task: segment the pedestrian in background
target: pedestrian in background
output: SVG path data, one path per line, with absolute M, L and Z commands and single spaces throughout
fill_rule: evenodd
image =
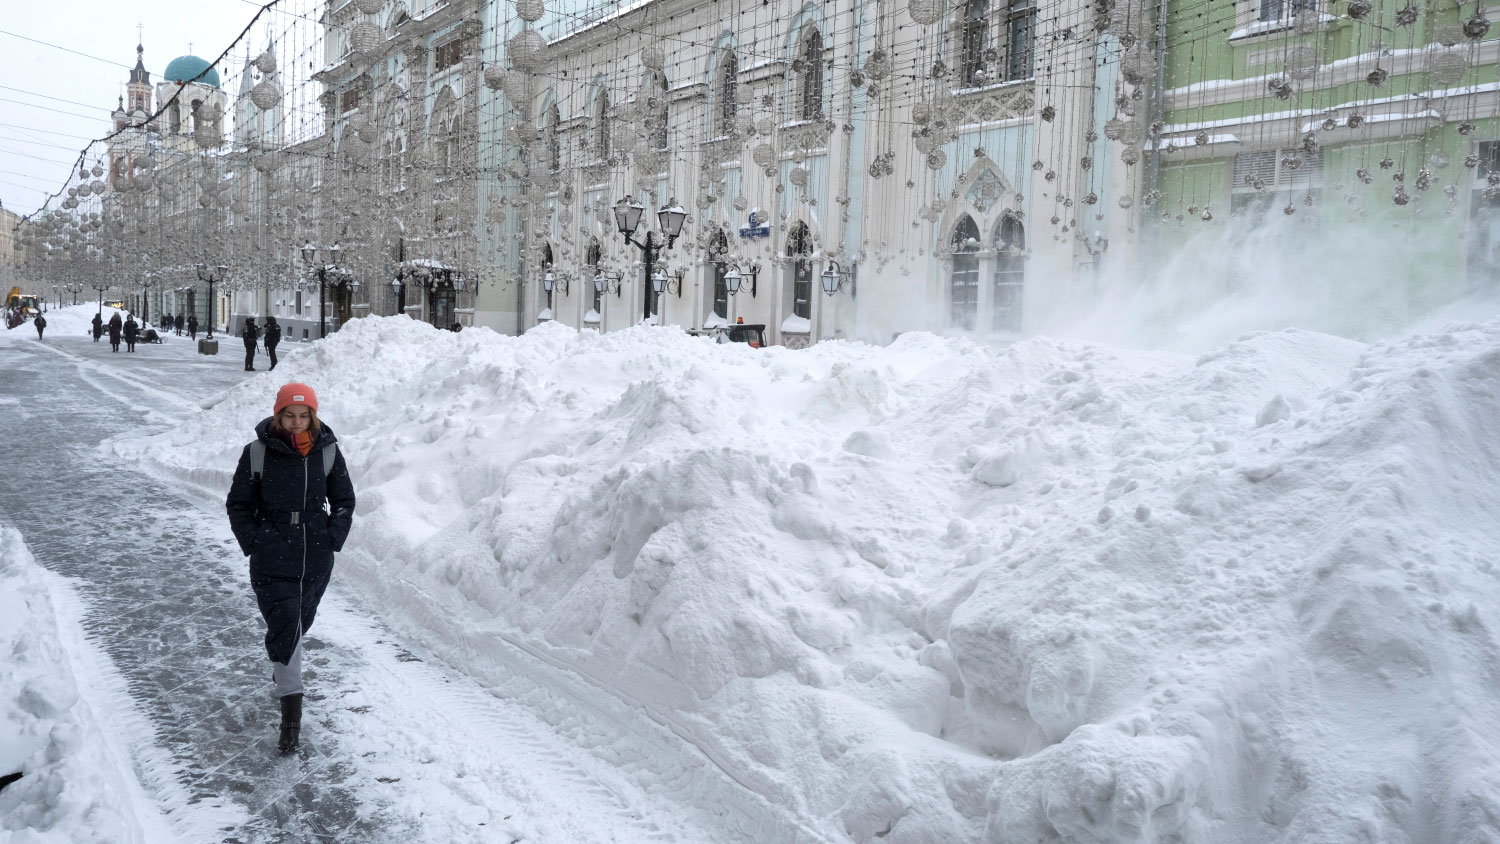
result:
M 134 346 L 139 333 L 140 327 L 138 323 L 134 320 L 133 315 L 128 315 L 123 327 L 123 334 L 127 347 L 127 351 L 131 353 L 135 351 Z
M 98 342 L 101 336 L 103 329 L 103 321 L 100 315 L 97 312 L 92 319 L 92 329 L 94 342 Z
M 256 371 L 253 365 L 259 331 L 255 323 L 254 317 L 247 317 L 243 326 L 241 335 L 244 342 L 246 352 L 245 371 Z
M 183 314 L 179 312 L 175 318 L 175 333 L 180 336 L 184 330 L 184 321 Z
M 122 321 L 118 312 L 115 312 L 109 321 L 108 328 L 110 338 L 110 342 L 113 352 L 118 352 L 121 339 L 122 327 Z
M 198 328 L 198 322 L 195 314 L 188 316 L 187 322 L 187 326 L 189 333 L 190 339 L 196 339 L 196 332 Z
M 273 316 L 267 316 L 264 332 L 264 344 L 270 360 L 270 370 L 275 370 L 278 361 L 277 350 L 282 333 L 278 320 Z
M 44 330 L 47 324 L 45 317 L 42 314 L 38 314 L 33 321 L 38 335 L 38 339 L 42 340 Z
M 333 432 L 319 419 L 317 397 L 308 385 L 291 382 L 277 392 L 272 416 L 261 421 L 255 428 L 256 439 L 243 449 L 225 502 L 232 530 L 243 552 L 249 557 L 249 579 L 266 626 L 265 644 L 281 716 L 277 750 L 288 755 L 299 747 L 303 696 L 302 637 L 312 624 L 331 575 L 335 552 L 340 551 L 351 530 L 356 494 Z

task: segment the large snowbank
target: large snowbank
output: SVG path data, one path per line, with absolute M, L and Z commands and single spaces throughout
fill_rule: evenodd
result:
M 904 842 L 1148 842 L 1491 841 L 1500 839 L 1500 592 L 1493 567 L 1500 471 L 1500 321 L 1370 346 L 1297 330 L 1250 335 L 1198 357 L 1033 339 L 1000 349 L 912 333 L 883 348 L 829 341 L 802 352 L 723 345 L 650 326 L 601 335 L 547 324 L 519 339 L 474 329 L 457 334 L 394 318 L 357 320 L 217 399 L 179 431 L 114 447 L 222 496 L 239 449 L 286 380 L 311 383 L 356 475 L 359 516 L 336 577 L 377 611 L 436 640 L 443 657 L 480 675 L 495 656 L 470 643 L 505 640 L 571 669 L 671 726 L 792 817 L 836 840 Z
M 127 750 L 119 743 L 124 724 L 134 720 L 114 706 L 105 660 L 85 644 L 69 590 L 60 579 L 38 566 L 14 529 L 0 526 L 0 775 L 22 772 L 23 776 L 0 791 L 0 838 L 15 844 L 86 844 L 90 842 L 161 842 L 177 840 L 152 801 L 144 796 Z

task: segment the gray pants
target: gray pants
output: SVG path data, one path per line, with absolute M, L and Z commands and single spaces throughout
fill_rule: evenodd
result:
M 302 680 L 302 659 L 303 649 L 300 640 L 287 664 L 272 662 L 273 676 L 275 687 L 275 696 L 282 697 L 293 694 L 300 694 L 304 692 Z

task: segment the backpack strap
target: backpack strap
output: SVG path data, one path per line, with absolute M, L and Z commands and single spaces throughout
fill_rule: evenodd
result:
M 252 471 L 252 479 L 258 480 L 262 477 L 265 462 L 266 446 L 264 442 L 258 439 L 250 443 L 250 463 Z
M 266 453 L 266 446 L 264 442 L 258 439 L 250 443 L 250 461 L 253 480 L 260 480 L 263 473 Z M 322 461 L 325 478 L 330 474 L 336 461 L 337 451 L 337 444 L 333 443 L 322 449 Z

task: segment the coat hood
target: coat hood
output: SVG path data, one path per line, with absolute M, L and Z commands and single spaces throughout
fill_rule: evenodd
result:
M 300 457 L 285 440 L 271 431 L 271 423 L 274 417 L 268 416 L 255 426 L 256 437 L 267 444 L 268 449 L 274 449 L 286 454 Z M 322 424 L 321 432 L 317 440 L 313 443 L 312 451 L 318 451 L 327 446 L 337 442 L 335 434 L 326 424 Z

